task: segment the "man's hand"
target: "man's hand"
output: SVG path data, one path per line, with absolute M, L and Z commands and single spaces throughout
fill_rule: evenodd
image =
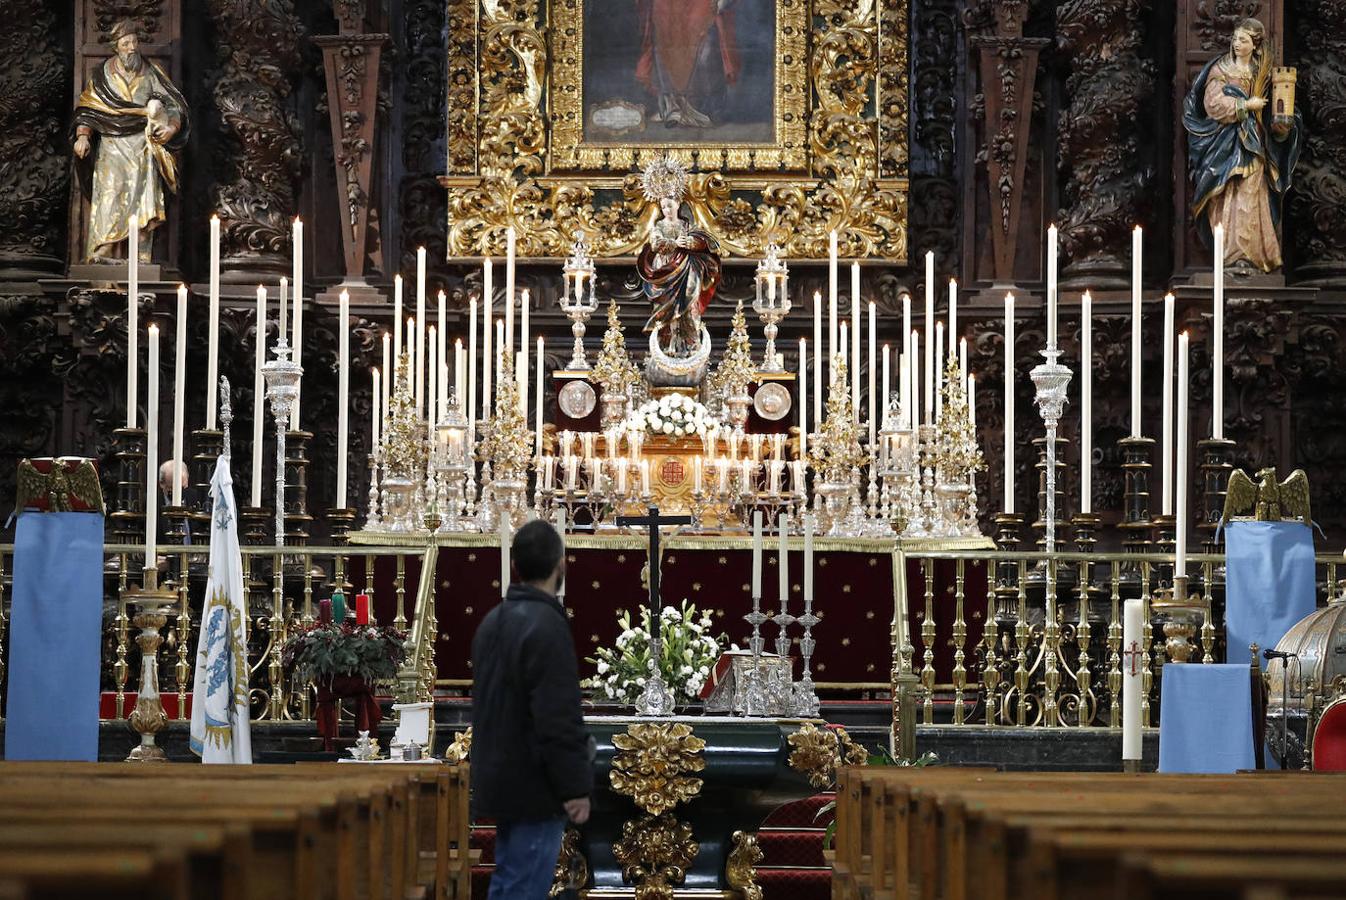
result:
M 157 144 L 164 144 L 171 140 L 178 130 L 176 126 L 167 125 L 165 126 L 153 126 L 151 130 L 151 137 Z
M 675 242 L 676 246 L 683 249 L 688 249 L 694 246 L 696 239 L 690 235 L 684 234 L 676 239 Z
M 584 825 L 590 817 L 591 803 L 588 797 L 569 800 L 564 803 L 564 808 L 570 822 L 576 825 Z
M 91 143 L 88 137 L 84 135 L 79 135 L 76 140 L 73 149 L 76 156 L 81 159 L 86 158 L 91 148 Z

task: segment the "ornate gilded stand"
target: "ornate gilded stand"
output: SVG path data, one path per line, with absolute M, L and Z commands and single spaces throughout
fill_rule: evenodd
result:
M 157 652 L 162 640 L 159 630 L 172 612 L 178 595 L 173 590 L 159 590 L 157 569 L 150 567 L 143 570 L 142 588 L 127 590 L 126 603 L 136 611 L 131 621 L 141 632 L 136 638 L 141 654 L 141 675 L 136 704 L 128 720 L 131 726 L 141 737 L 141 741 L 126 758 L 127 762 L 163 762 L 167 759 L 164 750 L 155 743 L 155 735 L 167 724 L 167 717 L 162 706 L 159 690 Z

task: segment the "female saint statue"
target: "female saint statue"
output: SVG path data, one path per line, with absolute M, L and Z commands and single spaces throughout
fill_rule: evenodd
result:
M 635 261 L 644 294 L 654 307 L 644 329 L 647 334 L 660 330 L 659 345 L 672 358 L 685 358 L 695 355 L 701 346 L 701 316 L 714 296 L 722 272 L 718 241 L 707 232 L 692 227 L 679 217 L 680 202 L 686 190 L 687 174 L 680 163 L 667 156 L 650 163 L 643 175 L 642 186 L 646 198 L 659 204 L 663 216 L 653 224 L 649 240 Z
M 1200 73 L 1184 101 L 1184 124 L 1189 136 L 1189 167 L 1195 188 L 1194 212 L 1201 236 L 1210 244 L 1214 224 L 1223 224 L 1225 236 L 1224 263 L 1234 269 L 1272 271 L 1283 265 L 1278 230 L 1283 201 L 1301 148 L 1303 125 L 1300 114 L 1272 116 L 1268 106 L 1273 64 L 1262 22 L 1246 18 L 1234 29 L 1230 52 L 1209 62 Z

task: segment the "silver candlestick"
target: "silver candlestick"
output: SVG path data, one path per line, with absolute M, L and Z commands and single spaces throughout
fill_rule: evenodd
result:
M 767 341 L 762 368 L 764 372 L 779 373 L 784 371 L 783 355 L 776 351 L 774 342 L 778 332 L 778 323 L 788 315 L 792 308 L 788 295 L 788 266 L 779 257 L 779 250 L 774 243 L 767 247 L 767 256 L 760 261 L 756 271 L 756 293 L 752 309 L 764 320 L 764 335 Z
M 276 422 L 276 459 L 275 544 L 278 548 L 284 545 L 285 532 L 284 523 L 285 457 L 286 434 L 289 427 L 291 412 L 298 398 L 303 369 L 300 364 L 290 359 L 290 349 L 283 333 L 274 349 L 275 358 L 265 363 L 262 368 L 266 386 L 266 395 Z
M 1046 550 L 1049 554 L 1055 552 L 1056 520 L 1056 445 L 1058 424 L 1067 401 L 1067 390 L 1072 374 L 1071 369 L 1058 361 L 1061 351 L 1053 345 L 1041 352 L 1046 360 L 1031 371 L 1030 376 L 1036 388 L 1036 401 L 1046 429 L 1046 496 L 1045 500 Z
M 586 328 L 586 320 L 597 310 L 595 267 L 581 232 L 577 232 L 571 250 L 571 256 L 566 260 L 563 270 L 565 288 L 560 304 L 561 309 L 572 321 L 572 333 L 574 340 L 571 359 L 565 368 L 570 371 L 590 371 L 583 344 Z M 587 278 L 589 288 L 588 299 L 585 300 L 584 283 Z
M 754 595 L 753 600 L 752 612 L 743 617 L 753 628 L 750 640 L 751 662 L 744 702 L 744 714 L 751 717 L 767 715 L 769 706 L 766 685 L 761 672 L 761 665 L 764 640 L 760 632 L 761 625 L 767 621 L 767 617 L 761 610 L 761 595 Z

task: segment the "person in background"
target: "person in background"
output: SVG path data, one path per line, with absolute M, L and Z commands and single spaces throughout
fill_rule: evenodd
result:
M 589 818 L 593 748 L 583 724 L 577 660 L 567 618 L 557 596 L 565 574 L 564 543 L 551 524 L 537 519 L 524 525 L 515 535 L 510 554 L 515 578 L 502 602 L 489 612 L 475 634 L 472 647 L 473 683 L 472 693 L 473 761 L 471 774 L 473 816 L 496 821 L 495 867 L 488 900 L 544 900 L 548 897 L 566 823 L 584 824 Z

